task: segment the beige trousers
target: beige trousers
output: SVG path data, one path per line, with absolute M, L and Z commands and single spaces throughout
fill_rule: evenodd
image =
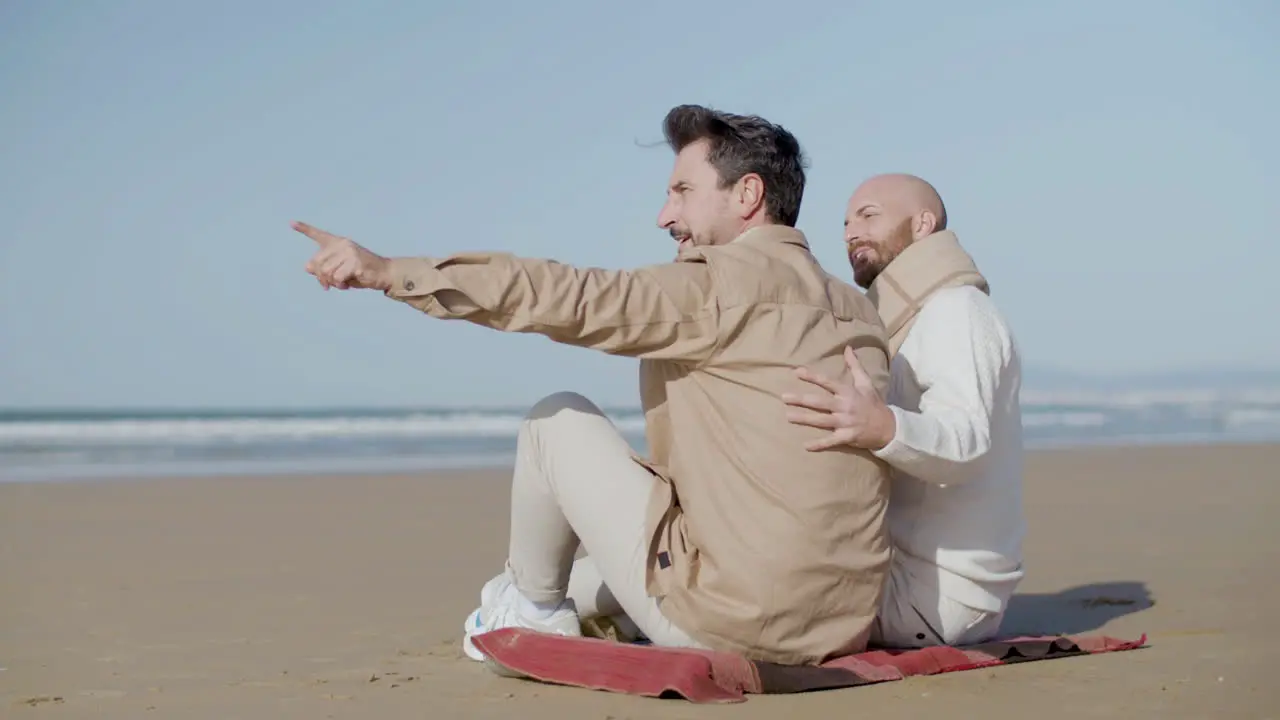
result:
M 631 447 L 604 413 L 586 398 L 572 393 L 556 393 L 536 403 L 519 430 L 511 503 L 511 536 L 507 570 L 522 595 L 536 602 L 557 602 L 566 597 L 572 598 L 583 618 L 625 614 L 655 645 L 681 647 L 701 647 L 662 614 L 659 601 L 648 596 L 645 586 L 647 547 L 644 518 L 654 476 L 631 459 Z M 587 556 L 575 562 L 574 557 L 581 545 Z

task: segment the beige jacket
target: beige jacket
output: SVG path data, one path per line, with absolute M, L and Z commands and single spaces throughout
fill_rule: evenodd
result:
M 542 334 L 556 341 L 640 359 L 640 386 L 650 458 L 635 458 L 658 477 L 648 510 L 650 541 L 647 587 L 672 622 L 704 645 L 778 663 L 805 664 L 864 649 L 879 602 L 890 552 L 884 515 L 888 498 L 887 467 L 868 452 L 850 450 L 808 453 L 803 446 L 825 432 L 788 423 L 779 394 L 810 389 L 793 375 L 795 366 L 808 366 L 835 378 L 847 375 L 841 352 L 850 344 L 882 393 L 889 379 L 886 333 L 871 302 L 855 288 L 827 274 L 813 257 L 801 232 L 783 225 L 752 229 L 728 245 L 688 249 L 674 262 L 628 271 L 577 268 L 553 261 L 520 258 L 504 253 L 468 253 L 440 259 L 393 260 L 394 286 L 387 294 L 437 318 L 460 319 L 504 331 Z

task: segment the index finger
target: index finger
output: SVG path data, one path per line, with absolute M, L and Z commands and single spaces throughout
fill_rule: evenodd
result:
M 800 367 L 795 370 L 796 375 L 799 379 L 820 387 L 835 395 L 840 395 L 842 390 L 840 384 L 821 374 L 810 370 L 804 367 Z
M 296 221 L 290 224 L 293 229 L 307 236 L 319 244 L 320 246 L 325 247 L 340 239 L 339 237 L 331 233 L 319 229 L 299 221 Z
M 862 389 L 873 388 L 873 384 L 870 377 L 853 350 L 852 346 L 846 346 L 844 353 L 847 366 L 851 373 L 854 386 Z

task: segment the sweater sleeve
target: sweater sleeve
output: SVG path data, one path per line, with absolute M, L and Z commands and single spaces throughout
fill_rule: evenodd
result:
M 918 412 L 891 405 L 897 423 L 894 439 L 875 454 L 897 469 L 931 484 L 957 484 L 973 476 L 991 449 L 991 420 L 1001 380 L 1012 359 L 1012 339 L 988 297 L 972 287 L 940 292 L 926 303 L 909 332 L 907 343 L 913 346 L 907 358 L 921 393 Z

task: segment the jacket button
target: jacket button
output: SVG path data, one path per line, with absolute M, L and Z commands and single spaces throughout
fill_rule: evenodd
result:
M 404 283 L 404 289 L 407 291 L 413 291 L 415 287 L 415 283 L 411 280 L 406 280 Z

